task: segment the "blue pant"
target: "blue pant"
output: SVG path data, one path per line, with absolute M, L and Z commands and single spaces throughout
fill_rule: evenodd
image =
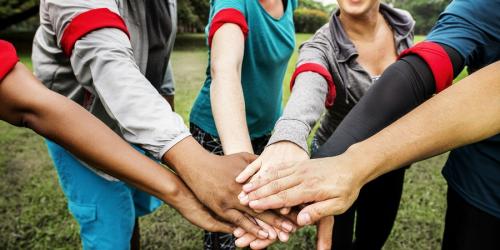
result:
M 49 152 L 58 173 L 60 184 L 68 201 L 68 206 L 71 213 L 77 221 L 80 226 L 80 233 L 83 249 L 129 249 L 136 218 L 140 216 L 148 214 L 152 212 L 162 204 L 160 200 L 144 192 L 138 190 L 120 181 L 110 181 L 98 175 L 93 171 L 86 167 L 67 151 L 53 142 L 46 140 Z

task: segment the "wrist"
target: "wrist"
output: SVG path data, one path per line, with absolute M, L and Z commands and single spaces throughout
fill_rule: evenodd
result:
M 186 182 L 185 176 L 193 172 L 202 167 L 207 162 L 212 161 L 215 156 L 211 154 L 202 147 L 191 135 L 182 140 L 170 149 L 162 158 L 163 163 L 164 163 L 170 167 Z
M 365 144 L 357 143 L 350 146 L 345 153 L 340 156 L 343 157 L 352 162 L 351 164 L 355 169 L 356 177 L 361 185 L 364 185 L 380 176 L 380 175 L 384 174 L 382 167 L 384 165 L 385 159 L 384 161 L 385 154 L 379 152 L 375 150 L 370 150 Z

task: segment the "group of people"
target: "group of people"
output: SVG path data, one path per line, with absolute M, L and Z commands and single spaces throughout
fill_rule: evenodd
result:
M 338 0 L 338 7 L 328 22 L 300 47 L 297 65 L 290 84 L 291 96 L 283 111 L 281 107 L 285 72 L 295 45 L 293 15 L 298 0 L 211 0 L 209 20 L 206 30 L 209 57 L 205 81 L 191 110 L 189 130 L 174 110 L 174 78 L 170 57 L 175 39 L 177 14 L 175 0 L 136 1 L 102 0 L 71 1 L 41 0 L 40 5 L 40 26 L 34 38 L 32 56 L 34 76 L 18 60 L 14 47 L 6 41 L 0 41 L 0 118 L 14 125 L 27 127 L 44 136 L 71 213 L 79 224 L 83 249 L 138 249 L 140 236 L 138 217 L 151 213 L 165 202 L 191 222 L 205 230 L 204 249 L 233 249 L 237 246 L 263 249 L 278 240 L 284 242 L 300 227 L 317 223 L 317 249 L 381 249 L 390 234 L 400 204 L 405 170 L 414 162 L 452 149 L 443 171 L 448 184 L 448 203 L 442 249 L 498 249 L 500 225 L 500 57 L 500 1 L 454 0 L 449 4 L 424 42 L 413 45 L 414 21 L 410 14 L 375 0 Z M 452 81 L 466 65 L 471 75 L 452 87 Z M 320 124 L 309 150 L 306 140 L 318 120 Z

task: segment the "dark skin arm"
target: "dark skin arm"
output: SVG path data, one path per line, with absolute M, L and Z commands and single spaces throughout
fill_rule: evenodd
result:
M 211 231 L 232 232 L 232 226 L 215 219 L 176 175 L 138 152 L 96 118 L 72 101 L 60 95 L 45 88 L 24 65 L 19 62 L 0 84 L 0 118 L 16 126 L 24 126 L 47 138 L 56 142 L 87 163 L 105 172 L 161 199 L 176 209 L 193 224 Z
M 269 211 L 261 213 L 257 213 L 248 207 L 240 204 L 237 196 L 241 189 L 241 184 L 236 183 L 235 178 L 248 164 L 255 160 L 256 156 L 246 153 L 242 153 L 224 156 L 218 156 L 211 154 L 203 148 L 191 137 L 187 137 L 166 153 L 164 157 L 164 161 L 173 168 L 192 190 L 199 199 L 216 214 L 225 220 L 239 226 L 260 239 L 267 239 L 269 234 L 253 222 L 246 214 L 259 219 L 275 227 L 287 232 L 295 231 L 295 225 L 284 217 Z

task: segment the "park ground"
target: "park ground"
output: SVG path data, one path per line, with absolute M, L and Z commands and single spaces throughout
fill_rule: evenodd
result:
M 13 127 L 0 121 L 0 249 L 76 249 L 81 248 L 78 235 L 79 228 L 67 210 L 67 204 L 58 182 L 57 175 L 48 156 L 43 139 L 27 129 Z M 404 192 L 396 224 L 384 249 L 439 249 L 442 235 L 444 214 L 446 206 L 445 197 L 447 186 L 441 174 L 441 170 L 446 158 L 445 154 L 415 164 L 406 173 Z M 176 100 L 176 109 L 187 123 L 190 109 L 203 81 L 207 62 L 207 54 L 202 35 L 180 35 L 172 57 L 177 85 Z M 168 206 L 163 206 L 154 213 L 141 219 L 142 236 L 141 240 L 144 249 L 201 249 L 203 232 L 187 222 L 173 209 Z M 269 249 L 313 249 L 315 238 L 315 228 L 309 227 L 299 230 L 287 244 L 276 244 Z M 296 51 L 290 61 L 284 82 L 285 102 L 289 95 L 288 84 L 297 56 Z M 22 62 L 31 67 L 29 49 L 19 50 Z M 306 40 L 311 34 L 297 34 L 297 45 Z M 415 40 L 423 40 L 422 36 L 417 36 Z

